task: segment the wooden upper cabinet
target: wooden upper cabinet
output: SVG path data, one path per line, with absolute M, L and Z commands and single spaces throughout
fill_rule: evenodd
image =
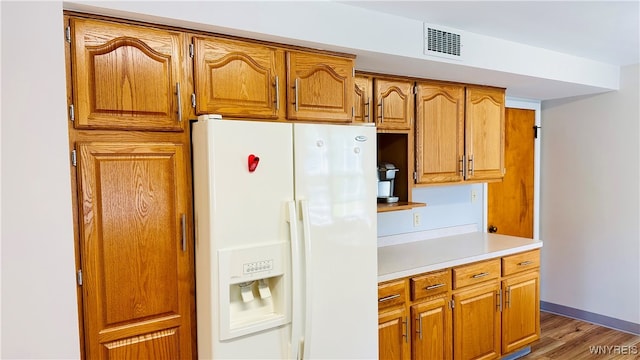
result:
M 216 37 L 194 37 L 194 75 L 196 98 L 196 114 L 220 114 L 226 117 L 269 119 L 284 119 L 286 90 L 285 88 L 284 51 L 275 47 L 243 41 L 234 40 Z
M 374 78 L 374 109 L 376 125 L 378 129 L 391 130 L 411 130 L 414 113 L 414 104 L 413 81 L 378 78 Z
M 82 255 L 85 351 L 87 359 L 122 359 L 147 358 L 190 359 L 192 355 L 192 340 L 194 336 L 191 323 L 192 283 L 192 248 L 187 218 L 190 206 L 184 145 L 171 143 L 122 142 L 78 143 L 78 204 L 80 244 Z
M 188 99 L 183 73 L 184 34 L 176 32 L 102 21 L 75 18 L 71 20 L 71 53 L 74 115 L 74 126 L 79 129 L 124 129 L 147 130 L 182 131 L 186 122 L 182 115 L 182 106 Z
M 505 138 L 504 134 L 505 114 L 505 93 L 503 89 L 475 86 L 466 86 L 466 116 L 465 123 L 466 129 L 467 179 L 482 180 L 502 179 L 504 166 L 504 152 Z
M 463 181 L 464 129 L 464 117 L 465 95 L 464 86 L 434 83 L 418 83 L 416 100 L 417 104 L 416 139 L 416 167 L 417 177 L 416 182 L 421 184 L 453 182 Z
M 373 81 L 371 77 L 363 75 L 356 75 L 354 82 L 354 112 L 353 123 L 368 123 L 373 121 L 372 116 L 372 105 Z
M 291 120 L 299 120 L 341 122 L 351 122 L 353 109 L 354 77 L 354 59 L 348 58 L 289 50 L 286 54 L 287 64 L 287 118 Z

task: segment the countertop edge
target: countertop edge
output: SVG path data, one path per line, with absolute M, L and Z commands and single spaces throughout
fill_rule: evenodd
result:
M 413 276 L 419 274 L 431 272 L 443 269 L 471 263 L 509 255 L 536 249 L 541 248 L 543 243 L 540 241 L 534 243 L 497 251 L 485 253 L 473 256 L 458 258 L 448 261 L 432 264 L 397 272 L 386 274 L 378 275 L 378 283 Z

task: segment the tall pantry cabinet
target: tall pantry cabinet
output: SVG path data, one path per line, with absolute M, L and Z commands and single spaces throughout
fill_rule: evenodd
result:
M 72 15 L 65 18 L 69 123 L 77 261 L 83 352 L 88 359 L 128 358 L 188 359 L 195 355 L 194 289 L 190 162 L 188 118 L 194 115 L 185 93 L 192 93 L 187 67 L 191 63 L 183 60 L 188 46 L 185 33 L 92 19 Z

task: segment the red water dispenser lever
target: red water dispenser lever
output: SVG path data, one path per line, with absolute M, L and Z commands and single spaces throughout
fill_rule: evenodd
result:
M 250 154 L 248 157 L 248 168 L 249 172 L 254 172 L 256 169 L 258 165 L 260 158 L 254 155 L 255 154 Z

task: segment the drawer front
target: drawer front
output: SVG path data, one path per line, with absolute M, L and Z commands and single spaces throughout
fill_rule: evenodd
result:
M 447 292 L 450 290 L 451 278 L 449 270 L 446 270 L 414 277 L 410 278 L 411 299 L 415 300 Z
M 468 265 L 460 266 L 453 269 L 453 285 L 455 289 L 489 280 L 498 278 L 500 275 L 500 259 L 494 259 Z
M 404 305 L 406 299 L 406 295 L 405 280 L 398 280 L 400 281 L 395 281 L 379 284 L 378 289 L 378 309 L 386 308 L 398 305 Z
M 517 273 L 531 269 L 539 268 L 540 264 L 540 250 L 534 250 L 528 252 L 507 256 L 502 258 L 502 275 L 505 276 Z

